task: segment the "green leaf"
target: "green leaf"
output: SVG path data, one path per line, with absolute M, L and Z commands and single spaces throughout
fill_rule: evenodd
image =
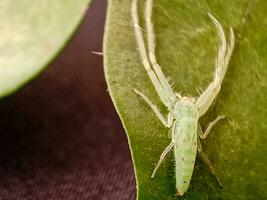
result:
M 0 6 L 1 10 L 0 15 L 0 97 L 7 95 L 13 92 L 42 71 L 44 67 L 48 65 L 64 46 L 82 19 L 90 1 L 91 0 L 40 0 L 36 1 L 30 0 L 18 0 L 14 1 L 8 0 L 0 0 Z
M 183 198 L 175 197 L 175 178 L 173 154 L 169 155 L 160 168 L 154 180 L 149 179 L 161 153 L 170 142 L 170 135 L 144 101 L 131 90 L 135 88 L 141 91 L 151 99 L 162 111 L 166 111 L 150 81 L 142 64 L 137 48 L 131 17 L 131 0 L 113 0 L 109 2 L 105 41 L 105 73 L 110 94 L 121 119 L 127 134 L 134 164 L 137 183 L 137 195 L 140 200 L 194 199 L 198 200 L 211 199 L 234 199 L 267 199 L 267 150 L 266 146 L 267 140 L 267 111 L 266 107 L 267 95 L 267 1 L 263 0 L 252 1 L 238 0 L 155 0 L 153 15 L 157 45 L 156 52 L 158 60 L 165 75 L 171 79 L 175 91 L 180 92 L 184 95 L 198 96 L 196 88 L 205 88 L 213 78 L 214 68 L 214 60 L 217 52 L 218 40 L 214 26 L 208 17 L 206 12 L 211 12 L 223 25 L 226 31 L 232 25 L 236 36 L 236 45 L 221 91 L 213 105 L 201 120 L 203 128 L 218 115 L 224 114 L 228 117 L 217 125 L 204 143 L 204 150 L 213 162 L 224 185 L 223 189 L 220 188 L 206 166 L 199 158 L 197 161 L 189 189 Z M 143 12 L 144 1 L 139 1 L 140 16 Z

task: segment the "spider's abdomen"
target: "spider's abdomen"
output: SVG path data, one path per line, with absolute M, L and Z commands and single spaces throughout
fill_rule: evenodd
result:
M 184 117 L 177 121 L 175 123 L 175 144 L 174 149 L 175 155 L 176 184 L 177 194 L 181 196 L 187 191 L 192 175 L 194 167 L 197 149 L 197 129 L 198 119 L 196 118 L 188 117 Z

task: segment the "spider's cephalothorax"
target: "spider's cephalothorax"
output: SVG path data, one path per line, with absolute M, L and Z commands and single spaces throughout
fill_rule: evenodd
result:
M 200 139 L 205 139 L 209 133 L 211 129 L 220 119 L 224 118 L 224 116 L 219 116 L 209 124 L 204 134 L 198 122 L 199 117 L 205 114 L 213 102 L 220 90 L 223 79 L 227 70 L 228 64 L 234 48 L 234 34 L 232 28 L 230 28 L 230 42 L 226 43 L 226 38 L 221 24 L 210 14 L 208 14 L 215 26 L 220 40 L 216 62 L 214 79 L 207 88 L 197 99 L 190 97 L 181 97 L 179 93 L 175 93 L 172 89 L 156 60 L 155 53 L 155 42 L 154 30 L 151 18 L 152 16 L 152 0 L 146 0 L 144 13 L 147 44 L 148 50 L 146 47 L 142 31 L 139 25 L 139 20 L 137 6 L 137 0 L 133 0 L 131 10 L 136 40 L 143 65 L 162 103 L 168 108 L 169 112 L 167 118 L 163 116 L 156 106 L 141 92 L 135 89 L 132 90 L 142 97 L 145 101 L 152 109 L 161 122 L 167 127 L 171 129 L 172 138 L 171 142 L 162 153 L 158 162 L 150 178 L 154 178 L 155 174 L 165 157 L 172 148 L 174 148 L 175 158 L 176 180 L 176 185 L 177 195 L 182 196 L 188 189 L 192 174 L 195 162 L 196 152 L 198 151 L 201 157 L 208 166 L 211 172 L 217 179 L 219 184 L 221 185 L 211 162 L 202 150 Z
M 174 109 L 173 113 L 176 120 L 178 120 L 184 117 L 191 117 L 197 119 L 198 119 L 199 115 L 198 116 L 198 111 L 195 102 L 195 98 L 189 97 L 183 97 L 175 103 Z

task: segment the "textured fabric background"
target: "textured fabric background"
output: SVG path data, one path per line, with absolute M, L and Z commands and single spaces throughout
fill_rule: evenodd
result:
M 18 92 L 0 102 L 0 200 L 108 200 L 128 200 L 135 199 L 135 183 L 132 164 L 125 134 L 107 92 L 107 87 L 104 79 L 102 57 L 90 53 L 94 51 L 101 51 L 106 5 L 106 0 L 94 0 L 91 5 L 82 24 L 68 45 L 44 73 Z

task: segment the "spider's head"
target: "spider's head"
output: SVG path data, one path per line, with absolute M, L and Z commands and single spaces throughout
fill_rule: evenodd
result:
M 176 118 L 187 117 L 185 116 L 196 118 L 198 118 L 198 112 L 195 105 L 195 98 L 191 97 L 185 97 L 187 96 L 183 97 L 176 103 L 174 108 L 174 112 L 176 116 Z
M 186 104 L 190 105 L 195 103 L 196 101 L 194 97 L 189 97 L 185 96 L 183 97 L 182 97 L 180 101 L 181 101 L 185 104 Z

